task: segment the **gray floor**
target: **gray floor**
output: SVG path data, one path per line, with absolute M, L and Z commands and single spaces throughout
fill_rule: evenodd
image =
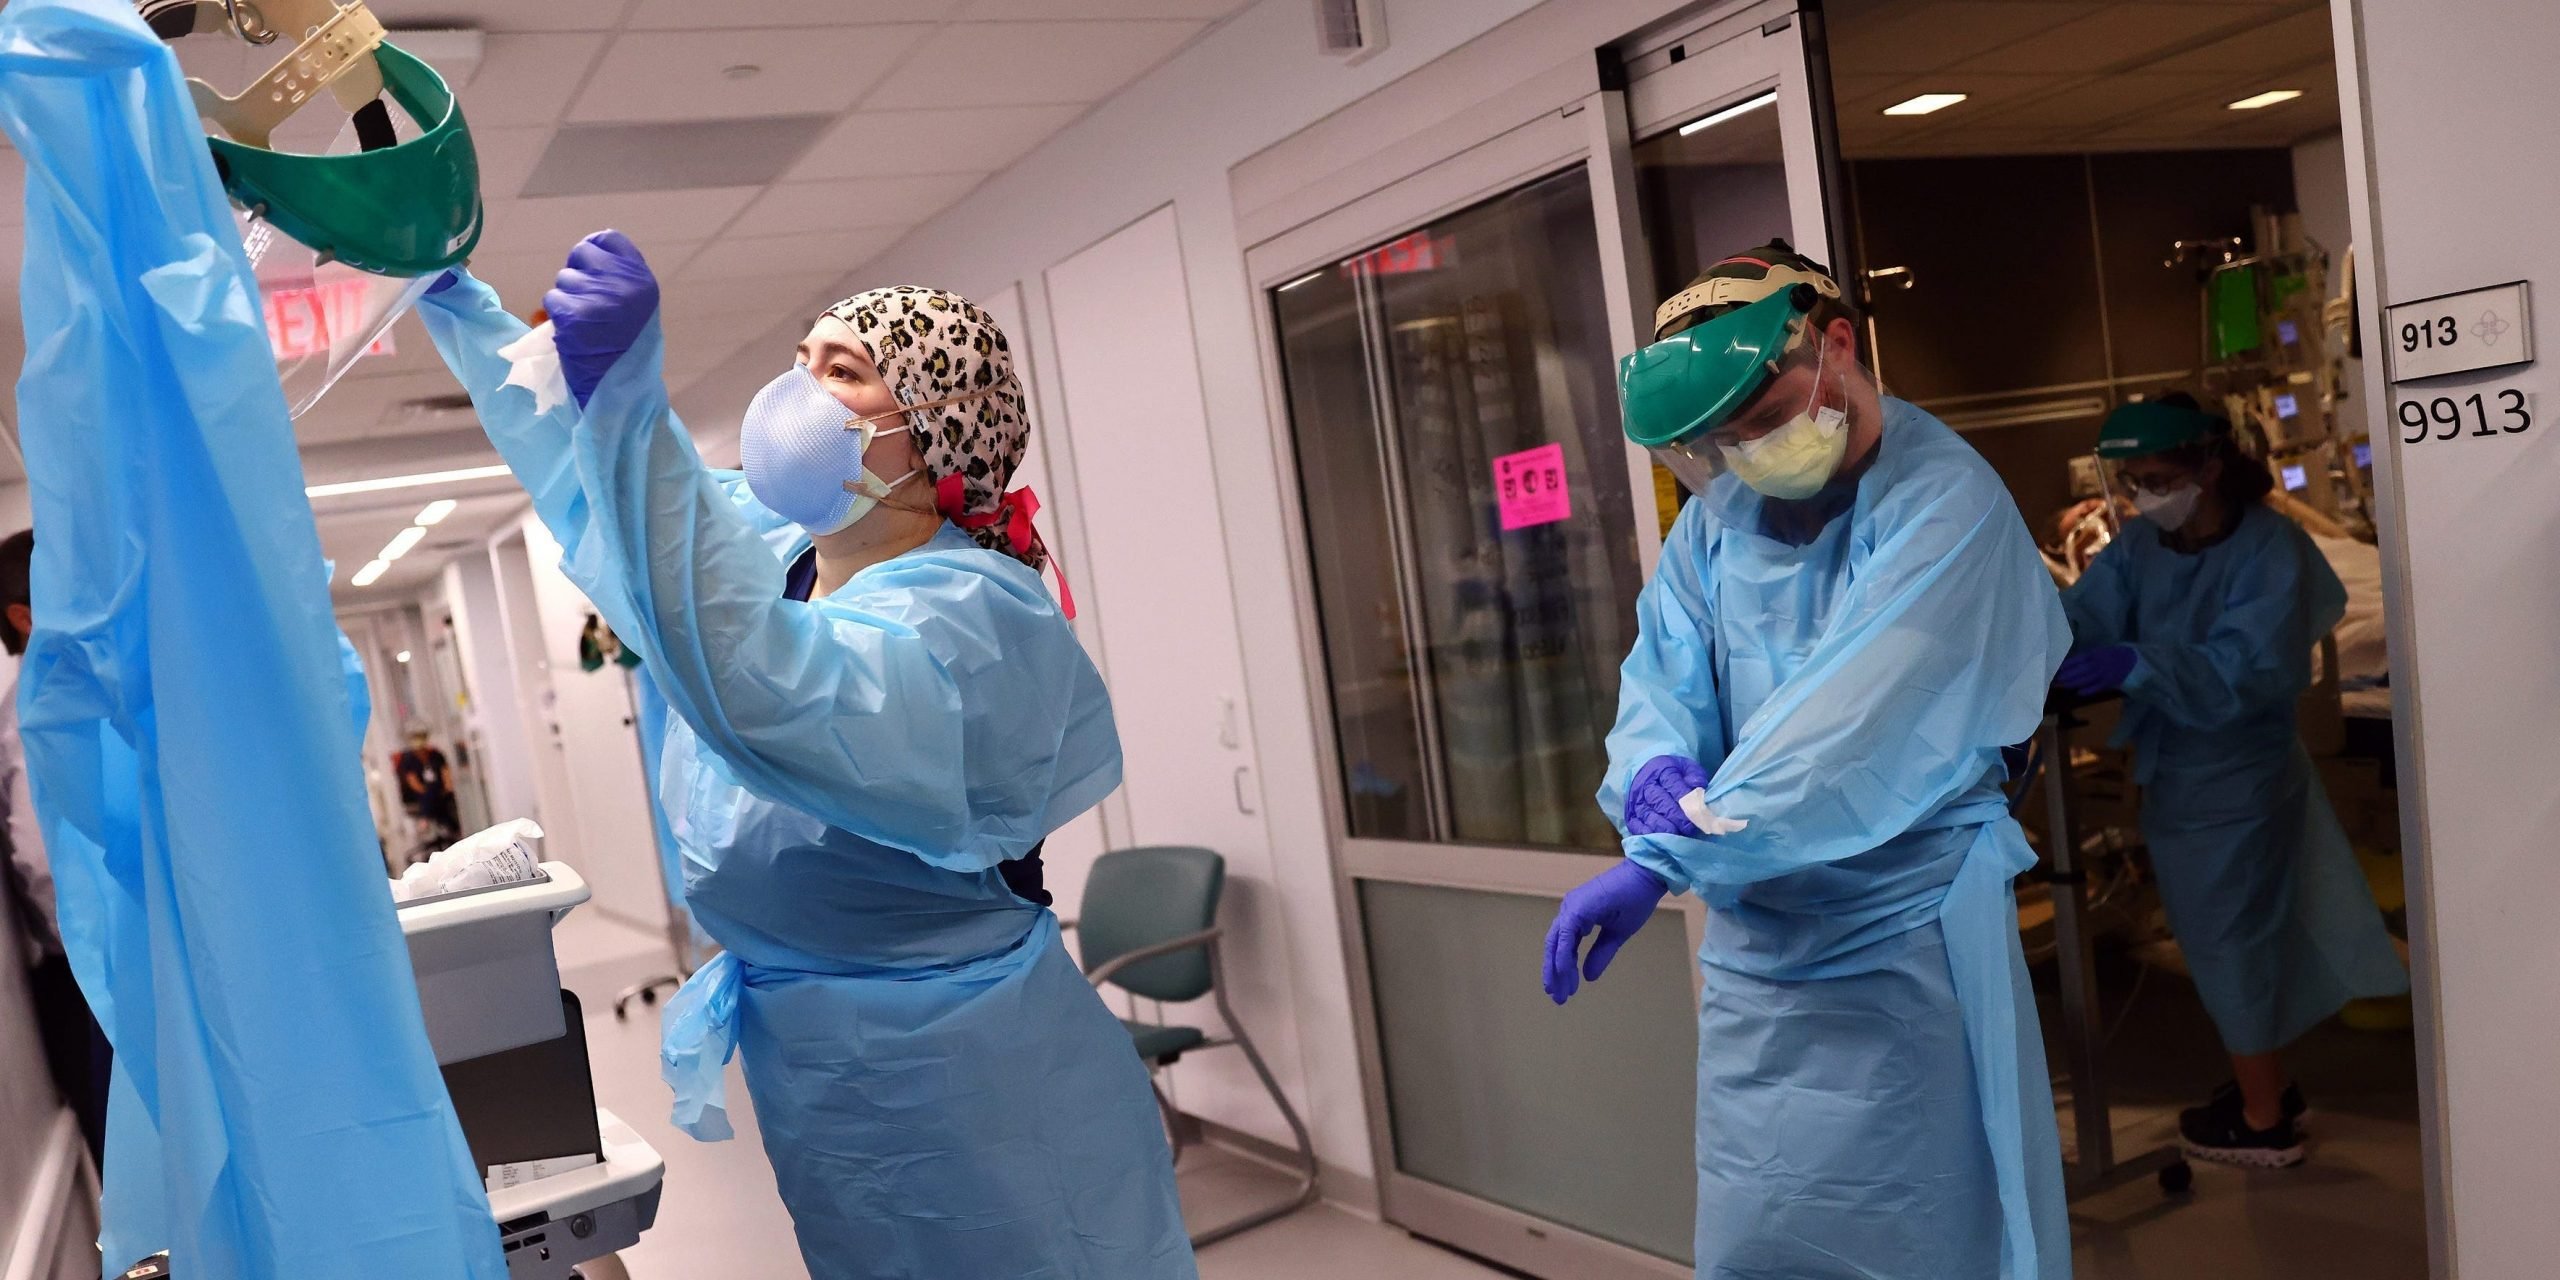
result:
M 2314 1160 L 2296 1171 L 2254 1173 L 2199 1165 L 2193 1194 L 2169 1200 L 2148 1180 L 2116 1188 L 2073 1206 L 2077 1280 L 2397 1280 L 2425 1275 L 2416 1130 L 2413 1120 L 2387 1100 L 2314 1088 Z M 668 1161 L 668 1188 L 657 1227 L 624 1257 L 635 1280 L 684 1280 L 717 1274 L 791 1280 L 806 1276 L 762 1151 L 744 1089 L 733 1068 L 730 1095 L 739 1138 L 718 1145 L 694 1142 L 667 1124 L 667 1093 L 657 1076 L 657 1020 L 653 1010 L 638 1010 L 627 1025 L 613 1019 L 610 1000 L 621 987 L 664 964 L 659 939 L 582 909 L 555 934 L 564 979 L 584 1004 L 598 1099 L 646 1137 Z M 1327 1204 L 1214 1246 L 1199 1257 L 1206 1280 L 1284 1280 L 1297 1277 L 1394 1276 L 1404 1280 L 1480 1280 L 1505 1274 Z M 1221 1221 L 1272 1194 L 1280 1175 L 1220 1150 L 1187 1152 L 1180 1170 L 1186 1213 L 1196 1225 Z M 2174 1132 L 2172 1098 L 2130 1083 L 2117 1114 L 2119 1153 L 2137 1153 Z M 2151 1030 L 2139 1018 L 2124 1029 L 2132 1040 Z

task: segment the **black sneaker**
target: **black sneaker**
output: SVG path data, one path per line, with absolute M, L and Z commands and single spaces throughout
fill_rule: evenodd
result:
M 2192 1159 L 2253 1168 L 2283 1168 L 2302 1163 L 2306 1151 L 2291 1119 L 2280 1119 L 2272 1129 L 2260 1130 L 2249 1127 L 2239 1106 L 2222 1107 L 2210 1104 L 2183 1111 L 2179 1121 L 2184 1152 Z
M 2297 1134 L 2308 1134 L 2308 1106 L 2297 1083 L 2289 1083 L 2281 1095 L 2280 1105 L 2283 1118 L 2291 1122 Z M 2218 1109 L 2227 1109 L 2235 1116 L 2240 1115 L 2245 1108 L 2236 1081 L 2227 1081 L 2215 1089 L 2209 1097 L 2208 1106 Z

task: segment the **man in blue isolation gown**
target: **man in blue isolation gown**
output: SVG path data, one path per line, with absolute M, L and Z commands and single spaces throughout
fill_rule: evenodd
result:
M 28 166 L 27 251 L 21 298 L 30 348 L 17 402 L 38 540 L 19 704 L 30 779 L 54 869 L 65 950 L 113 1046 L 101 1247 L 110 1274 L 163 1249 L 181 1276 L 498 1280 L 506 1271 L 486 1198 L 430 1050 L 365 797 L 357 730 L 363 702 L 333 622 L 324 565 L 251 269 L 177 62 L 123 0 L 15 0 L 0 17 L 0 123 Z
M 1625 860 L 1567 895 L 1546 943 L 1545 988 L 1560 1003 L 1603 968 L 1672 888 L 1706 901 L 1697 1122 L 1697 1275 L 1714 1280 L 2057 1280 L 2070 1270 L 2057 1126 L 2009 883 L 2035 860 L 2004 804 L 2000 748 L 2030 738 L 2070 634 L 2027 530 L 1995 473 L 1950 430 L 1914 406 L 1883 396 L 1856 360 L 1855 323 L 1821 268 L 1777 242 L 1719 263 L 1657 312 L 1657 342 L 1623 362 L 1626 427 L 1694 490 L 1638 603 L 1639 637 L 1626 662 L 1601 805 L 1624 833 Z

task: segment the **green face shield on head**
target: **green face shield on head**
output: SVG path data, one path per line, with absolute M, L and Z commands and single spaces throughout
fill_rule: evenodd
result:
M 1699 489 L 1729 467 L 1726 449 L 1746 443 L 1726 425 L 1779 374 L 1785 357 L 1806 336 L 1806 318 L 1819 296 L 1812 287 L 1801 285 L 1781 290 L 1654 343 L 1620 360 L 1619 381 L 1625 432 L 1632 441 L 1647 448 L 1693 489 Z

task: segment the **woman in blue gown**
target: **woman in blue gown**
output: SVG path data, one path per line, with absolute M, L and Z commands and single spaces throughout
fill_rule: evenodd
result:
M 2406 993 L 2409 979 L 2296 730 L 2296 703 L 2310 683 L 2313 649 L 2343 615 L 2347 594 L 2308 534 L 2263 503 L 2273 484 L 2266 467 L 2238 451 L 2227 424 L 2175 395 L 2118 408 L 2100 438 L 2140 511 L 2063 596 L 2077 644 L 2059 679 L 2083 695 L 2122 691 L 2125 706 L 2116 741 L 2132 746 L 2142 797 L 2141 824 L 2171 929 L 2234 1066 L 2234 1082 L 2180 1117 L 2183 1143 L 2195 1157 L 2260 1167 L 2293 1165 L 2305 1157 L 2299 1126 L 2305 1105 L 2278 1052 L 2352 999 Z
M 723 1064 L 740 1050 L 760 1129 L 813 1277 L 1177 1280 L 1196 1275 L 1153 1096 L 1126 1034 L 1071 963 L 1036 873 L 1039 841 L 1118 785 L 1121 758 L 1107 693 L 1044 585 L 1028 493 L 1005 491 L 1028 434 L 1004 336 L 981 310 L 940 290 L 876 289 L 831 308 L 745 415 L 745 475 L 707 471 L 666 399 L 655 278 L 628 239 L 608 231 L 579 244 L 546 303 L 555 331 L 532 335 L 467 275 L 443 283 L 422 306 L 432 336 L 563 551 L 563 569 L 636 651 L 671 709 L 657 788 L 684 861 L 687 905 L 724 950 L 668 1006 L 663 1056 L 681 1127 L 705 1139 L 730 1136 L 719 1096 Z

